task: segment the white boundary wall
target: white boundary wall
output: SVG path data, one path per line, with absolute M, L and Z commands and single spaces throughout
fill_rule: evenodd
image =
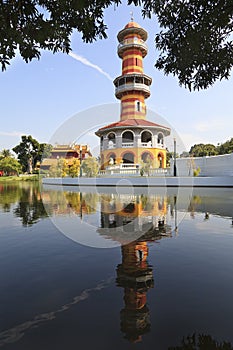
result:
M 201 170 L 198 176 L 233 176 L 233 153 L 229 154 L 216 156 L 196 157 L 190 158 L 177 158 L 176 161 L 177 172 L 177 176 L 193 176 L 193 169 L 197 169 L 199 167 Z M 171 175 L 173 172 L 172 170 L 174 166 L 173 160 L 171 160 Z
M 229 176 L 201 177 L 184 177 L 141 177 L 115 177 L 108 177 L 86 178 L 88 177 L 74 178 L 65 177 L 63 178 L 44 178 L 41 182 L 45 185 L 75 186 L 98 187 L 98 186 L 105 187 L 124 187 L 128 188 L 133 187 L 229 187 L 233 188 L 233 176 Z

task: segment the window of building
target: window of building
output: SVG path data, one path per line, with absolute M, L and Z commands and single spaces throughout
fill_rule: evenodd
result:
M 160 133 L 158 135 L 158 144 L 159 144 L 163 145 L 164 141 L 163 135 L 164 134 Z
M 122 135 L 122 143 L 132 143 L 134 140 L 134 136 L 133 132 L 129 131 L 125 131 Z
M 136 101 L 136 108 L 137 112 L 140 112 L 141 110 L 141 105 L 140 101 Z
M 129 153 L 125 153 L 122 158 L 123 159 L 123 163 L 132 164 L 134 164 L 134 154 L 131 152 L 127 152 Z
M 141 142 L 143 143 L 147 143 L 152 141 L 152 134 L 148 131 L 143 131 L 141 134 Z

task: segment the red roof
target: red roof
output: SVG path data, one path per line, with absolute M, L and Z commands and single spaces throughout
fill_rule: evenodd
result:
M 157 127 L 166 129 L 170 131 L 170 128 L 164 126 L 148 121 L 144 119 L 127 119 L 127 120 L 116 122 L 103 127 L 98 130 L 98 132 L 105 131 L 103 130 L 109 129 L 121 127 L 137 127 L 135 126 L 144 127 Z

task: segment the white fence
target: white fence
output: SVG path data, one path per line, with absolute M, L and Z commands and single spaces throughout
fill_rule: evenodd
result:
M 169 176 L 170 174 L 170 168 L 162 169 L 164 168 L 152 168 L 147 172 L 142 174 L 141 171 L 141 166 L 138 164 L 130 164 L 125 163 L 118 165 L 109 166 L 104 170 L 99 171 L 99 176 L 108 176 L 112 175 L 117 176 L 125 175 L 134 176 Z
M 200 168 L 199 176 L 233 176 L 233 153 L 229 154 L 216 156 L 196 157 L 190 158 L 177 158 L 176 160 L 177 176 L 193 176 L 194 169 Z M 172 169 L 171 173 L 173 174 L 174 165 L 174 161 L 171 159 L 171 169 Z

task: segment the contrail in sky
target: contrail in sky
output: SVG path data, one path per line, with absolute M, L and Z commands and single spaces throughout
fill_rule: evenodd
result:
M 86 58 L 72 52 L 71 52 L 68 54 L 72 57 L 85 65 L 93 68 L 106 77 L 112 82 L 113 78 L 101 68 L 99 66 L 92 63 L 86 59 Z

